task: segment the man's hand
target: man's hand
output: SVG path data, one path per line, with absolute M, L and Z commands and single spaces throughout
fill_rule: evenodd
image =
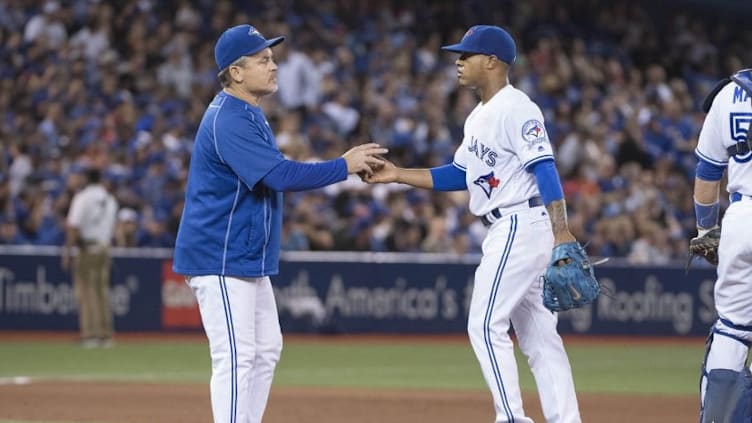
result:
M 79 238 L 80 233 L 78 228 L 74 226 L 66 225 L 66 240 L 65 244 L 62 248 L 61 261 L 61 267 L 63 271 L 67 272 L 71 269 L 73 247 L 76 245 Z
M 382 160 L 383 164 L 372 168 L 372 174 L 360 174 L 362 180 L 370 184 L 383 183 L 388 183 L 397 182 L 398 172 L 399 170 L 396 165 L 390 161 L 382 157 L 378 157 Z
M 65 249 L 61 255 L 61 266 L 62 270 L 66 272 L 70 269 L 71 259 L 71 255 L 67 248 L 63 248 Z
M 343 154 L 342 157 L 346 160 L 348 174 L 358 173 L 362 177 L 372 175 L 374 169 L 384 165 L 383 159 L 377 157 L 377 155 L 388 153 L 388 149 L 382 147 L 378 144 L 374 143 L 369 143 L 354 147 Z

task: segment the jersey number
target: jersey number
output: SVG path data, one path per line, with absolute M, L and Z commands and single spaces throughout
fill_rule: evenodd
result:
M 749 133 L 750 124 L 752 124 L 752 113 L 730 113 L 730 126 L 731 138 L 738 143 L 746 143 Z M 747 154 L 741 155 L 733 155 L 732 158 L 739 163 L 744 163 L 750 161 L 752 158 L 752 152 L 748 152 Z

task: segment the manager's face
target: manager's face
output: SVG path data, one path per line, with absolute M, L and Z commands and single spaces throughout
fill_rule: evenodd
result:
M 251 56 L 248 56 L 240 68 L 240 73 L 242 77 L 242 85 L 244 90 L 259 97 L 271 94 L 277 91 L 278 87 L 276 74 L 277 66 L 273 59 L 272 48 L 266 48 Z

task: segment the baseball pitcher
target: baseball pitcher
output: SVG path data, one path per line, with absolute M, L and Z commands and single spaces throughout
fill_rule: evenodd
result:
M 403 169 L 389 162 L 365 180 L 374 183 L 396 182 L 439 191 L 468 190 L 470 197 L 469 209 L 490 229 L 482 245 L 483 256 L 476 272 L 469 314 L 468 331 L 471 343 L 495 403 L 495 422 L 532 422 L 523 409 L 513 344 L 508 332 L 513 325 L 522 351 L 527 357 L 536 381 L 545 418 L 548 422 L 572 423 L 581 421 L 568 358 L 556 329 L 557 315 L 544 306 L 542 277 L 545 272 L 555 279 L 561 278 L 545 270 L 564 264 L 574 264 L 583 276 L 592 274 L 585 255 L 568 229 L 563 194 L 541 111 L 528 96 L 509 84 L 508 71 L 516 56 L 515 42 L 504 29 L 494 26 L 477 25 L 469 29 L 460 42 L 442 49 L 460 54 L 456 62 L 459 85 L 476 89 L 481 101 L 465 120 L 463 141 L 455 153 L 453 163 L 432 169 Z M 584 297 L 592 298 L 593 292 L 568 293 L 569 298 L 557 297 L 553 289 L 546 303 L 555 309 L 581 305 Z M 555 244 L 564 254 L 551 255 Z

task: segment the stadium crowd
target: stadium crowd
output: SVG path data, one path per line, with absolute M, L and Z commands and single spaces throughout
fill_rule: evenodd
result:
M 702 122 L 701 101 L 717 80 L 751 63 L 752 32 L 746 26 L 712 25 L 701 12 L 668 10 L 647 2 L 579 0 L 425 2 L 306 0 L 242 2 L 199 0 L 44 1 L 0 0 L 0 244 L 62 245 L 69 199 L 83 185 L 83 168 L 99 166 L 120 205 L 115 246 L 172 247 L 179 222 L 193 135 L 206 105 L 219 88 L 212 49 L 219 33 L 230 24 L 251 23 L 267 36 L 287 35 L 287 41 L 274 49 L 278 68 L 279 92 L 263 104 L 284 154 L 298 160 L 325 160 L 352 145 L 373 141 L 390 147 L 390 158 L 401 166 L 434 166 L 448 163 L 462 138 L 462 123 L 477 101 L 474 92 L 457 87 L 454 55 L 441 52 L 440 45 L 458 40 L 469 25 L 485 22 L 504 26 L 517 37 L 519 54 L 511 80 L 542 107 L 564 185 L 572 231 L 594 256 L 626 257 L 634 263 L 662 263 L 685 256 L 687 239 L 695 234 L 691 186 L 696 161 L 692 154 Z M 284 250 L 347 250 L 473 253 L 479 250 L 485 228 L 466 210 L 465 192 L 433 193 L 395 185 L 370 187 L 356 178 L 313 192 L 285 194 Z

